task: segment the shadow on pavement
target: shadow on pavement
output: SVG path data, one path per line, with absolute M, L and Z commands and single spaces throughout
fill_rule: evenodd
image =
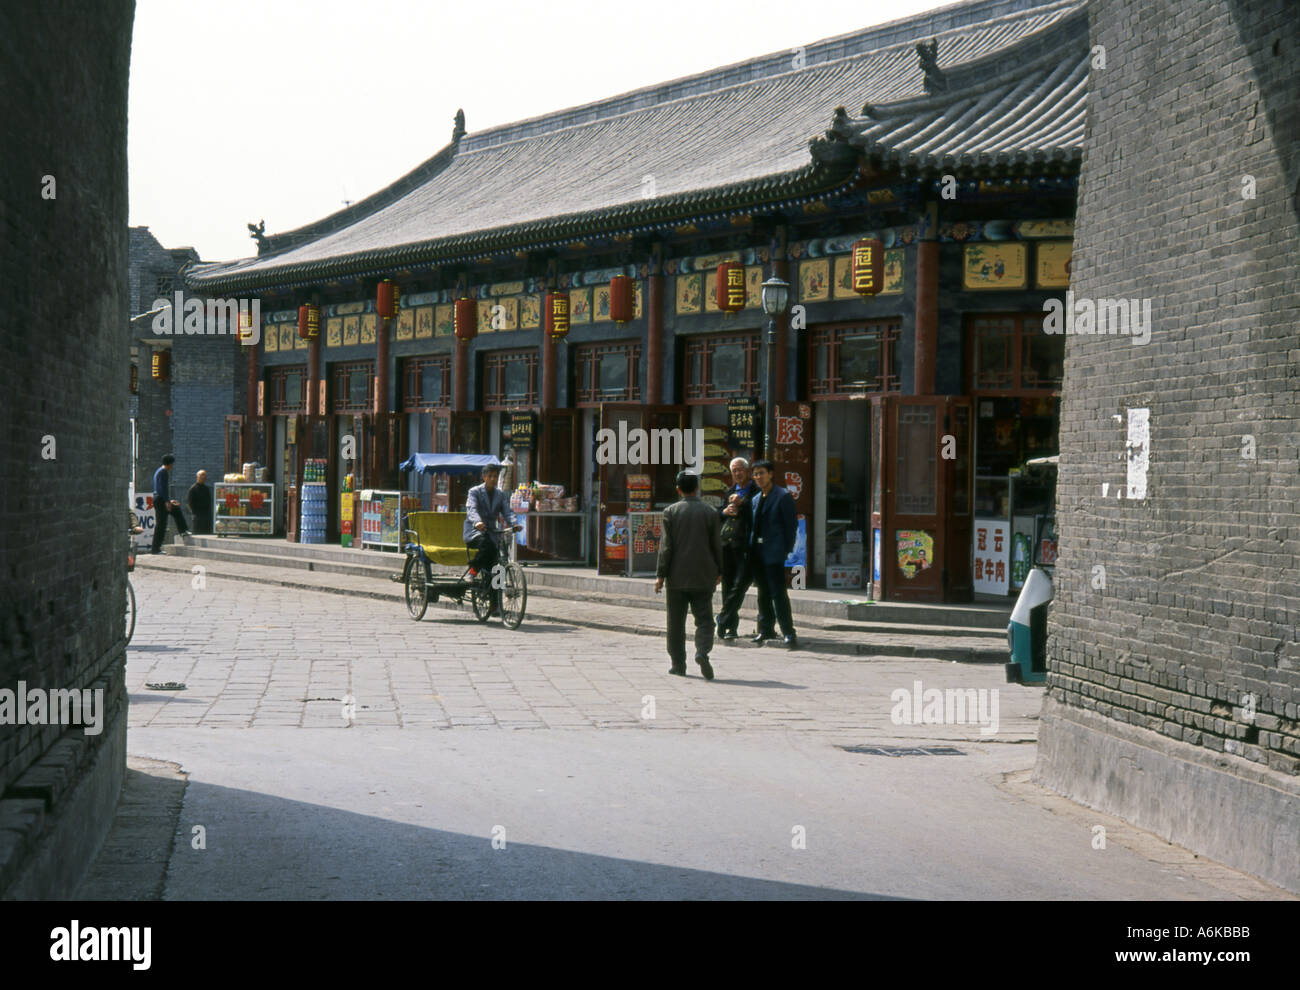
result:
M 898 900 L 890 897 L 650 863 L 506 840 L 505 849 L 493 848 L 493 826 L 487 822 L 480 836 L 409 824 L 255 792 L 190 781 L 163 897 L 168 900 L 285 899 L 330 900 L 413 899 L 492 900 L 665 900 Z M 206 849 L 192 849 L 190 835 L 194 825 L 206 826 Z M 408 806 L 408 815 L 425 813 Z

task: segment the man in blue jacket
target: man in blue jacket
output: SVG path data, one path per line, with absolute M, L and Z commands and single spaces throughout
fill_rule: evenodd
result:
M 775 625 L 779 623 L 786 647 L 792 650 L 798 648 L 785 581 L 784 563 L 795 546 L 797 534 L 797 515 L 793 498 L 786 489 L 774 484 L 774 466 L 771 460 L 762 459 L 754 462 L 751 469 L 753 479 L 760 489 L 752 498 L 750 541 L 751 568 L 758 590 L 759 609 L 757 634 L 751 640 L 760 645 L 767 639 L 776 639 Z
M 151 553 L 160 555 L 164 543 L 168 515 L 173 515 L 176 521 L 179 533 L 183 536 L 188 535 L 188 528 L 180 507 L 179 501 L 170 497 L 169 476 L 174 463 L 174 456 L 169 453 L 162 458 L 162 466 L 155 472 L 153 484 L 153 495 L 155 515 L 155 525 Z

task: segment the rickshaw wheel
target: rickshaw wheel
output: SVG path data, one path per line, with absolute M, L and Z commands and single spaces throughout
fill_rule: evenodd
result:
M 502 616 L 505 627 L 511 629 L 517 629 L 522 622 L 525 614 L 527 595 L 525 576 L 522 567 L 517 563 L 512 562 L 507 565 L 504 580 L 505 586 L 502 593 Z
M 490 617 L 492 606 L 492 593 L 490 587 L 484 587 L 477 584 L 470 590 L 470 599 L 475 617 L 481 623 L 486 623 Z
M 428 605 L 428 591 L 425 580 L 424 571 L 416 557 L 410 556 L 406 561 L 403 579 L 406 606 L 413 620 L 419 621 L 425 615 Z

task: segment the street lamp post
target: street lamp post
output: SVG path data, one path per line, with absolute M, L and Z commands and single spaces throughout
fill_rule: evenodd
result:
M 761 285 L 761 296 L 762 310 L 768 315 L 764 390 L 765 406 L 764 411 L 767 458 L 775 460 L 775 438 L 774 431 L 776 398 L 773 393 L 774 389 L 772 376 L 773 366 L 773 354 L 776 344 L 776 317 L 785 311 L 788 299 L 789 284 L 774 275 Z

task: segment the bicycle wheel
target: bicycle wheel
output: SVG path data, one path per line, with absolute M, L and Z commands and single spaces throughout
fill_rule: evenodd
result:
M 470 591 L 470 599 L 474 614 L 480 623 L 486 623 L 490 617 L 492 606 L 492 592 L 489 581 L 476 581 Z
M 133 588 L 128 578 L 126 585 L 125 632 L 125 643 L 128 645 L 132 638 L 136 619 L 136 601 Z
M 523 569 L 519 564 L 512 562 L 506 566 L 502 604 L 502 616 L 504 625 L 510 629 L 517 629 L 522 622 L 525 614 L 527 596 L 526 581 Z
M 425 579 L 424 568 L 415 556 L 408 556 L 403 576 L 404 594 L 407 609 L 413 620 L 418 621 L 425 615 L 428 605 L 428 591 Z

